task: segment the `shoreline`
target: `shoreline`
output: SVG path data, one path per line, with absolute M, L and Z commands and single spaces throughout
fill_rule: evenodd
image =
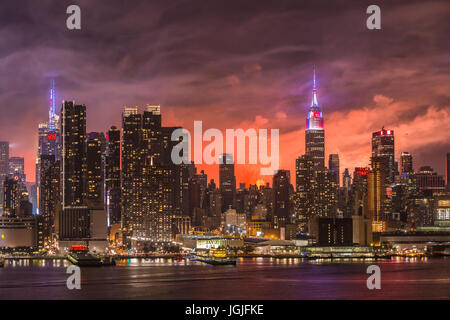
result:
M 289 259 L 301 259 L 306 261 L 323 260 L 390 260 L 394 257 L 411 258 L 444 258 L 447 256 L 438 255 L 428 256 L 424 255 L 412 256 L 408 256 L 392 254 L 393 255 L 368 257 L 369 256 L 352 256 L 344 257 L 338 256 L 310 257 L 299 255 L 234 255 L 230 257 L 239 259 L 240 258 L 246 259 L 257 258 Z M 134 256 L 124 255 L 108 256 L 115 260 L 130 259 L 143 259 L 147 260 L 164 259 L 189 259 L 189 255 L 171 254 L 152 255 L 142 255 Z M 8 257 L 1 257 L 6 261 L 31 260 L 68 260 L 66 256 L 61 256 L 22 256 L 16 257 L 12 256 Z

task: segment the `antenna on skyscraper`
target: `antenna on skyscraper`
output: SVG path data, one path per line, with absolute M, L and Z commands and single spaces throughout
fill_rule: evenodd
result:
M 54 79 L 51 79 L 50 96 L 49 115 L 49 128 L 51 131 L 55 129 L 56 117 L 56 109 L 55 92 L 55 88 Z
M 316 76 L 315 63 L 313 66 L 313 89 L 316 90 Z
M 317 94 L 316 82 L 316 78 L 315 65 L 313 65 L 313 85 L 312 96 L 312 100 L 311 107 L 318 107 Z

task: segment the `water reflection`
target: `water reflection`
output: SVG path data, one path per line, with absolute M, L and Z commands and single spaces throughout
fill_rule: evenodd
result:
M 65 284 L 67 279 L 65 267 L 70 265 L 69 261 L 59 259 L 39 260 L 7 260 L 5 267 L 0 269 L 0 298 L 87 299 L 147 298 L 152 299 L 348 299 L 408 299 L 432 298 L 439 299 L 450 298 L 450 259 L 413 258 L 397 257 L 390 260 L 306 260 L 298 258 L 254 258 L 238 258 L 236 266 L 213 266 L 187 259 L 167 258 L 141 259 L 133 258 L 116 260 L 116 266 L 96 268 L 82 268 L 82 288 L 80 292 L 68 291 Z M 382 290 L 375 292 L 367 289 L 366 285 L 367 275 L 366 271 L 369 264 L 378 264 L 382 271 Z

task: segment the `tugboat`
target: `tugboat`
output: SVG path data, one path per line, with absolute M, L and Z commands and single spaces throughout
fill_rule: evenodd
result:
M 83 266 L 102 266 L 102 262 L 101 259 L 89 253 L 89 251 L 86 245 L 76 245 L 71 247 L 70 251 L 67 255 L 67 259 L 72 263 L 75 265 L 82 267 Z
M 216 249 L 212 248 L 209 250 L 196 250 L 193 254 L 195 257 L 197 261 L 201 261 L 202 262 L 213 265 L 236 265 L 236 260 L 237 259 L 228 257 L 227 254 L 226 249 Z

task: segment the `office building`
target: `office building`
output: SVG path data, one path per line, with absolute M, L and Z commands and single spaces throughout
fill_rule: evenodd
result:
M 131 245 L 131 240 L 134 230 L 138 230 L 143 228 L 143 179 L 141 166 L 143 162 L 141 151 L 142 131 L 142 115 L 138 113 L 138 108 L 125 108 L 122 117 L 122 173 L 121 177 L 122 193 L 122 215 L 123 241 L 127 246 Z
M 419 170 L 415 175 L 418 189 L 423 195 L 427 196 L 431 196 L 439 194 L 445 192 L 445 181 L 443 176 L 436 173 L 432 167 L 428 166 L 422 166 Z
M 340 187 L 340 176 L 339 159 L 339 155 L 337 154 L 330 154 L 329 157 L 329 169 L 334 177 L 335 177 L 335 183 L 337 187 Z
M 10 157 L 9 160 L 9 177 L 18 176 L 23 183 L 27 182 L 26 181 L 24 158 L 22 157 Z
M 60 183 L 61 174 L 60 165 L 60 160 L 56 161 L 56 157 L 53 155 L 41 155 L 40 166 L 41 164 L 40 176 L 41 174 L 40 180 L 39 197 L 41 210 L 38 217 L 38 244 L 41 249 L 53 247 L 57 238 L 57 224 L 59 220 L 59 215 L 61 210 Z
M 103 133 L 96 132 L 92 132 L 87 135 L 87 142 L 86 146 L 87 150 L 86 155 L 86 184 L 87 182 L 86 191 L 86 196 L 87 202 L 91 208 L 96 207 L 94 208 L 104 209 L 104 180 L 105 170 L 104 166 L 106 147 L 106 139 Z
M 291 193 L 290 170 L 278 170 L 273 177 L 273 209 L 273 222 L 275 227 L 281 227 L 290 222 L 291 206 L 290 197 Z
M 234 160 L 232 154 L 220 154 L 219 169 L 219 186 L 222 197 L 222 212 L 224 212 L 232 206 L 233 208 L 236 194 L 236 182 Z
M 77 105 L 72 101 L 64 101 L 61 114 L 62 142 L 62 197 L 63 207 L 73 207 L 85 205 L 86 195 L 86 140 L 86 106 L 82 105 Z
M 107 143 L 107 147 L 105 164 L 106 168 L 105 177 L 105 186 L 106 200 L 109 223 L 110 225 L 121 223 L 122 218 L 121 209 L 121 178 L 120 157 L 121 153 L 120 146 L 121 143 L 120 138 L 120 130 L 113 126 L 108 131 L 106 137 Z
M 374 232 L 382 231 L 386 231 L 387 212 L 386 203 L 386 177 L 389 173 L 389 158 L 384 156 L 380 157 L 372 157 L 372 167 L 368 176 L 368 212 L 369 216 L 372 220 Z
M 9 142 L 4 141 L 0 141 L 0 214 L 2 214 L 3 210 L 4 194 L 3 189 L 3 185 L 5 181 L 5 180 L 8 176 L 9 170 Z
M 7 217 L 15 217 L 19 208 L 19 203 L 20 199 L 19 190 L 18 178 L 5 178 L 3 186 L 3 211 L 2 216 Z
M 351 218 L 334 218 L 316 217 L 311 220 L 311 235 L 315 236 L 316 244 L 321 246 L 352 245 L 353 243 L 353 223 Z
M 372 155 L 371 159 L 380 158 L 386 158 L 386 163 L 387 167 L 386 169 L 385 184 L 391 184 L 394 182 L 395 172 L 395 159 L 394 130 L 387 130 L 383 128 L 379 131 L 373 132 L 372 137 Z M 373 162 L 372 167 L 373 169 Z
M 411 154 L 407 152 L 402 152 L 401 157 L 402 174 L 409 174 L 414 173 L 413 164 L 413 159 Z

